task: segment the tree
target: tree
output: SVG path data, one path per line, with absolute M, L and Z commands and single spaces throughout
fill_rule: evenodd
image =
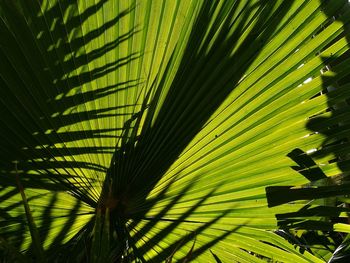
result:
M 95 262 L 190 262 L 245 262 L 277 261 L 288 262 L 323 262 L 331 258 L 336 248 L 349 230 L 347 222 L 348 164 L 348 74 L 349 70 L 347 26 L 350 20 L 348 1 L 262 1 L 184 1 L 139 0 L 121 1 L 103 0 L 79 1 L 57 0 L 36 1 L 2 0 L 0 4 L 0 18 L 1 152 L 1 237 L 2 257 L 17 261 Z M 303 229 L 302 234 L 292 229 Z

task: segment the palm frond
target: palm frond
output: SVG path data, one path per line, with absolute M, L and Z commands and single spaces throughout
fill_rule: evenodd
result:
M 348 25 L 350 21 L 350 9 L 347 1 L 296 0 L 292 1 L 189 1 L 133 0 L 125 1 L 93 0 L 77 1 L 55 0 L 33 1 L 5 0 L 0 3 L 0 84 L 1 88 L 0 163 L 1 234 L 9 244 L 30 255 L 34 245 L 23 222 L 24 214 L 20 194 L 16 188 L 12 162 L 18 159 L 18 170 L 46 255 L 64 262 L 93 260 L 157 262 L 172 261 L 263 262 L 267 260 L 287 262 L 323 262 L 332 256 L 305 249 L 275 232 L 279 227 L 348 232 L 348 223 L 334 221 L 332 217 L 348 213 L 348 207 L 338 207 L 334 196 L 345 196 L 348 192 L 347 174 L 349 170 L 348 141 L 348 75 L 350 66 Z

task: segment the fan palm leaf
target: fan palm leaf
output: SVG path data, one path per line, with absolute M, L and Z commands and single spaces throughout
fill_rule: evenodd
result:
M 347 159 L 348 106 L 346 102 L 350 95 L 346 79 L 350 67 L 347 26 L 350 19 L 348 1 L 295 0 L 291 1 L 141 1 L 137 0 L 121 1 L 94 0 L 76 1 L 55 0 L 33 1 L 5 0 L 0 3 L 0 28 L 1 142 L 1 232 L 4 239 L 0 244 L 5 252 L 15 247 L 30 257 L 38 257 L 26 220 L 21 192 L 24 192 L 46 256 L 64 262 L 148 261 L 153 262 L 209 262 L 262 262 L 266 260 L 288 262 L 325 262 L 332 254 L 295 246 L 273 231 L 280 227 L 349 232 L 348 224 L 330 221 L 331 216 L 347 217 L 348 207 L 337 208 L 329 196 L 344 195 L 349 191 L 346 183 L 334 183 L 332 179 L 346 175 L 349 166 Z M 299 165 L 288 154 L 294 151 L 301 159 L 312 158 L 311 166 Z M 14 183 L 17 175 L 25 191 L 19 191 Z M 18 163 L 17 173 L 13 163 Z

